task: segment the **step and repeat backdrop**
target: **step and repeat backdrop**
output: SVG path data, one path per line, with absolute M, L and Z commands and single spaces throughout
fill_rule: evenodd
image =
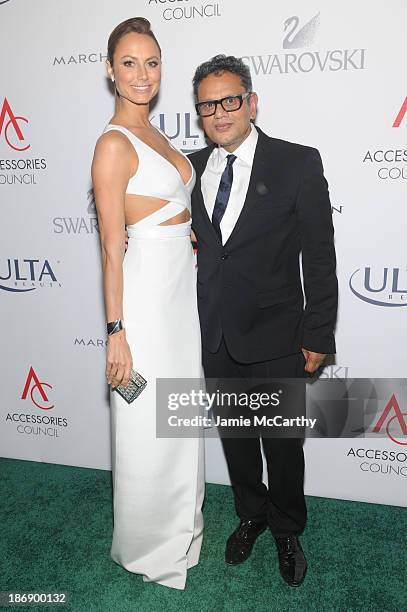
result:
M 97 217 L 91 191 L 90 168 L 95 142 L 112 115 L 114 98 L 105 70 L 107 37 L 116 24 L 134 15 L 149 18 L 163 51 L 163 76 L 160 94 L 150 118 L 186 153 L 206 145 L 195 115 L 191 81 L 196 66 L 218 53 L 238 55 L 249 65 L 259 100 L 258 125 L 270 135 L 319 148 L 330 188 L 337 251 L 340 294 L 336 359 L 321 371 L 321 381 L 311 386 L 313 395 L 326 380 L 383 379 L 377 396 L 381 417 L 375 433 L 366 438 L 357 434 L 345 439 L 309 439 L 305 442 L 307 494 L 406 506 L 407 452 L 407 405 L 405 392 L 407 323 L 406 191 L 407 177 L 407 89 L 404 46 L 407 5 L 403 0 L 361 2 L 259 0 L 255 1 L 148 0 L 107 2 L 102 0 L 0 0 L 0 194 L 1 206 L 0 251 L 1 354 L 0 433 L 1 456 L 110 470 L 110 415 L 104 373 L 106 341 Z M 229 482 L 219 440 L 211 437 L 206 444 L 207 481 Z

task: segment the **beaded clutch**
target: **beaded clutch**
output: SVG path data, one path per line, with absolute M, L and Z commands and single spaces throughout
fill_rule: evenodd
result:
M 118 392 L 129 405 L 132 402 L 137 398 L 147 385 L 147 381 L 143 377 L 141 374 L 132 369 L 131 371 L 130 380 L 127 386 L 122 385 L 118 385 L 114 390 Z

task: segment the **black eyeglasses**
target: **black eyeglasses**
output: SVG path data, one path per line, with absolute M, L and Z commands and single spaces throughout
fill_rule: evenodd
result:
M 211 116 L 215 114 L 219 103 L 226 112 L 231 112 L 239 110 L 243 104 L 243 100 L 250 96 L 252 92 L 246 92 L 246 93 L 238 95 L 224 97 L 224 98 L 216 100 L 212 100 L 196 103 L 195 106 L 197 114 L 203 117 Z

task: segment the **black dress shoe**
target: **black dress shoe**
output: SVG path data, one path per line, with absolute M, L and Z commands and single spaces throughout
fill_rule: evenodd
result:
M 267 527 L 267 522 L 257 522 L 249 520 L 241 521 L 241 522 L 237 529 L 230 536 L 227 541 L 225 555 L 225 560 L 228 565 L 236 565 L 245 561 L 250 555 L 254 544 L 257 538 Z
M 293 535 L 287 535 L 289 536 L 275 537 L 278 552 L 280 573 L 286 583 L 293 587 L 300 586 L 303 581 L 304 580 L 307 568 L 307 563 L 304 554 L 297 536 Z

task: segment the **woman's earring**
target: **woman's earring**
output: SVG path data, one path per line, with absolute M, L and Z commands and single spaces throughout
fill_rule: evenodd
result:
M 115 80 L 114 76 L 111 76 L 111 81 L 114 82 Z

